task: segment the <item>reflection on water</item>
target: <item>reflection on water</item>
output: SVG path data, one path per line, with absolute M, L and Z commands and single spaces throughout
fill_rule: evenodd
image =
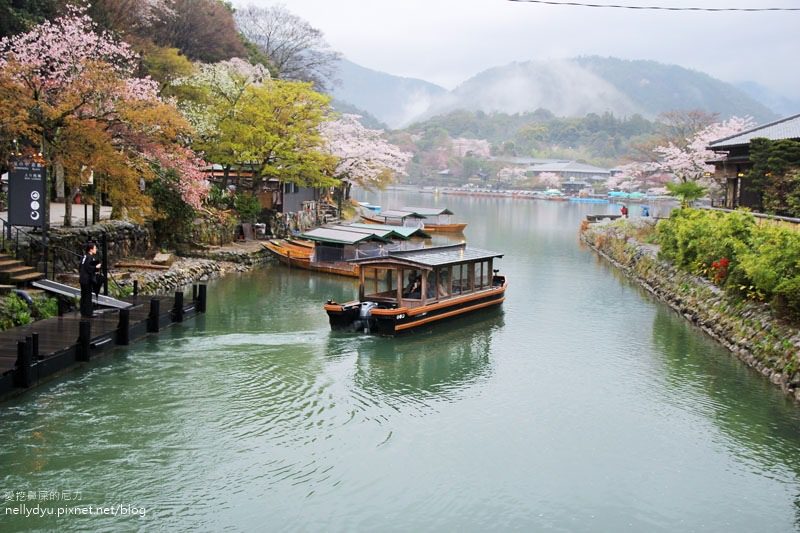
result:
M 351 300 L 358 292 L 354 280 L 276 266 L 211 282 L 208 313 L 52 382 L 0 407 L 0 463 L 4 490 L 81 490 L 84 504 L 130 504 L 148 507 L 147 520 L 92 517 L 30 519 L 0 514 L 2 531 L 233 530 L 418 531 L 510 529 L 576 531 L 786 531 L 797 527 L 800 503 L 800 411 L 769 383 L 577 243 L 577 227 L 583 215 L 611 207 L 500 199 L 440 198 L 469 225 L 465 235 L 472 246 L 506 253 L 498 265 L 511 285 L 503 307 L 431 325 L 429 329 L 394 338 L 331 333 L 322 302 Z M 391 191 L 369 201 L 383 205 L 430 205 L 435 199 Z M 436 235 L 434 242 L 458 242 L 461 236 Z
M 369 393 L 416 397 L 421 400 L 430 397 L 448 397 L 469 386 L 489 373 L 493 332 L 503 326 L 503 309 L 492 309 L 487 312 L 455 319 L 407 336 L 383 339 L 373 338 L 359 344 L 355 384 Z

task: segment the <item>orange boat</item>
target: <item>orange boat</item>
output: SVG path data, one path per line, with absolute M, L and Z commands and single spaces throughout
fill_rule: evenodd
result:
M 372 224 L 381 224 L 423 228 L 426 232 L 449 233 L 462 233 L 466 227 L 468 223 L 454 223 L 449 220 L 453 214 L 448 208 L 403 207 L 398 210 L 389 210 L 376 213 L 371 212 L 367 213 L 362 212 L 361 217 L 365 222 Z
M 493 269 L 493 261 L 504 254 L 471 248 L 460 245 L 391 252 L 386 256 L 357 261 L 360 265 L 359 299 L 341 304 L 329 300 L 324 306 L 332 329 L 389 335 L 394 335 L 411 331 L 421 326 L 460 316 L 503 304 L 508 284 L 506 278 Z
M 274 240 L 261 244 L 266 248 L 282 263 L 292 267 L 300 268 L 306 270 L 317 271 L 346 276 L 351 277 L 359 277 L 359 268 L 357 264 L 342 262 L 316 262 L 312 261 L 313 250 L 305 249 L 305 252 L 297 250 L 300 247 L 293 246 L 286 241 L 281 241 Z

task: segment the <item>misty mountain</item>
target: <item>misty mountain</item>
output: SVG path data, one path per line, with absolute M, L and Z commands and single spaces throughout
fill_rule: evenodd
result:
M 391 127 L 397 127 L 406 124 L 426 111 L 436 99 L 446 94 L 447 90 L 437 85 L 418 79 L 400 77 L 369 69 L 344 59 L 340 61 L 338 75 L 340 82 L 335 84 L 331 92 L 334 99 L 350 104 L 356 108 L 364 110 Z
M 776 119 L 777 114 L 741 89 L 703 73 L 677 66 L 642 60 L 633 61 L 611 58 L 582 57 L 568 60 L 518 62 L 485 70 L 462 83 L 451 92 L 419 80 L 391 76 L 344 61 L 340 73 L 342 85 L 333 92 L 335 96 L 368 111 L 392 127 L 402 127 L 414 120 L 421 120 L 458 109 L 489 112 L 497 111 L 510 114 L 546 109 L 561 117 L 581 117 L 589 113 L 612 113 L 618 116 L 629 116 L 637 113 L 652 119 L 663 111 L 697 108 L 719 113 L 722 118 L 750 115 L 760 122 Z
M 782 116 L 788 116 L 800 113 L 800 99 L 794 98 L 788 98 L 775 92 L 770 89 L 752 81 L 736 83 L 737 87 L 753 98 L 762 103 Z

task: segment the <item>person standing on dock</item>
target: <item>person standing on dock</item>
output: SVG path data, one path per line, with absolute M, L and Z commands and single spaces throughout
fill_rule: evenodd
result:
M 101 268 L 101 264 L 95 257 L 97 250 L 96 244 L 92 243 L 88 243 L 85 247 L 85 252 L 81 260 L 79 272 L 79 277 L 81 292 L 80 308 L 82 317 L 89 318 L 93 316 L 93 310 L 92 295 L 93 294 L 97 271 Z

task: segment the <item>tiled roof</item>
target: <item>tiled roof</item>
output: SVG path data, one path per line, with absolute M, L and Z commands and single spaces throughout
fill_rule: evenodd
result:
M 368 229 L 377 228 L 385 230 L 389 230 L 399 234 L 406 238 L 416 237 L 429 238 L 429 234 L 425 232 L 422 228 L 406 226 L 375 224 L 368 224 L 354 223 L 347 226 L 353 228 Z
M 756 127 L 738 134 L 713 141 L 709 145 L 709 149 L 717 149 L 734 146 L 749 144 L 752 139 L 757 138 L 766 138 L 771 140 L 792 139 L 800 139 L 800 114 L 780 119 L 780 120 Z
M 568 162 L 550 163 L 547 164 L 535 165 L 526 170 L 536 172 L 574 172 L 600 174 L 610 174 L 609 170 L 593 166 L 572 161 Z

